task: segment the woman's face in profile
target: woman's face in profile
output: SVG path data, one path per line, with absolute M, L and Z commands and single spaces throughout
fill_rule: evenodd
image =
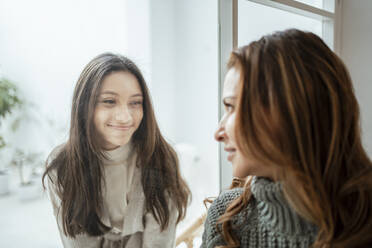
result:
M 102 147 L 106 150 L 111 150 L 128 143 L 132 136 L 139 126 L 143 117 L 143 95 L 139 84 L 135 76 L 128 72 L 113 72 L 105 77 L 102 83 L 94 115 L 94 123 L 96 129 L 102 138 L 103 142 Z
M 227 73 L 225 78 L 222 98 L 225 110 L 225 114 L 223 116 L 215 133 L 215 139 L 220 142 L 224 142 L 224 149 L 228 154 L 228 160 L 232 163 L 233 171 L 233 176 L 236 177 L 243 178 L 251 175 L 271 177 L 271 173 L 266 166 L 260 166 L 260 163 L 249 157 L 244 155 L 238 147 L 236 142 L 235 133 L 235 125 L 239 91 L 239 85 L 240 71 L 232 67 Z

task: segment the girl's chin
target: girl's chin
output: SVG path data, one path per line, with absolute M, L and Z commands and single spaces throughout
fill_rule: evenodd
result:
M 120 143 L 110 143 L 110 145 L 107 145 L 103 148 L 108 151 L 117 149 L 118 148 L 127 144 L 129 143 L 127 142 L 125 142 Z
M 104 148 L 106 151 L 111 151 L 116 149 L 120 147 L 120 145 L 114 146 L 113 144 L 112 146 L 108 146 Z
M 121 146 L 123 146 L 129 143 L 130 139 L 124 138 L 122 139 L 124 140 L 114 140 L 111 142 L 107 142 L 106 148 L 110 148 L 108 149 L 105 150 L 112 150 L 117 148 Z

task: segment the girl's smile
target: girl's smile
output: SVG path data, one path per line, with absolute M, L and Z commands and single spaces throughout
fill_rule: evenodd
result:
M 126 131 L 131 130 L 129 129 L 133 127 L 133 125 L 128 125 L 112 124 L 107 124 L 107 126 L 116 130 L 121 131 Z
M 128 143 L 136 130 L 138 129 L 143 117 L 143 97 L 141 88 L 135 76 L 128 72 L 119 71 L 121 72 L 113 72 L 107 75 L 103 80 L 94 114 L 94 121 L 95 127 L 101 138 L 102 142 L 102 147 L 106 150 L 110 150 Z

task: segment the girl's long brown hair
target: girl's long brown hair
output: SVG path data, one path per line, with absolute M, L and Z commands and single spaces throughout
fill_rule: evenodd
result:
M 188 202 L 190 198 L 190 192 L 185 182 L 180 175 L 178 158 L 174 150 L 165 140 L 161 134 L 155 118 L 150 96 L 144 79 L 140 71 L 132 61 L 120 55 L 105 53 L 94 58 L 85 68 L 79 78 L 74 91 L 72 107 L 69 139 L 56 156 L 49 164 L 43 176 L 43 184 L 46 175 L 53 181 L 52 173 L 56 173 L 55 185 L 61 201 L 63 229 L 66 235 L 73 237 L 83 232 L 93 236 L 99 236 L 111 229 L 99 220 L 103 210 L 102 184 L 103 180 L 103 166 L 101 162 L 104 155 L 97 142 L 99 138 L 93 124 L 93 117 L 99 91 L 104 77 L 113 72 L 120 71 L 129 72 L 136 77 L 143 93 L 143 118 L 139 127 L 133 135 L 132 140 L 134 151 L 137 155 L 137 165 L 141 170 L 141 177 L 142 185 L 145 196 L 145 210 L 152 214 L 163 230 L 167 227 L 170 215 L 169 202 L 178 209 L 177 223 L 184 218 Z
M 318 226 L 319 230 L 313 247 L 372 247 L 372 164 L 362 146 L 360 131 L 359 109 L 349 74 L 341 59 L 317 36 L 311 33 L 292 29 L 266 36 L 244 47 L 232 52 L 228 66 L 240 70 L 240 93 L 236 119 L 236 135 L 239 148 L 246 156 L 253 157 L 262 162 L 262 166 L 273 165 L 279 168 L 278 180 L 282 181 L 284 194 L 291 206 L 303 217 Z M 248 205 L 250 196 L 249 184 L 246 184 L 244 193 L 231 204 L 221 218 L 223 236 L 229 247 L 239 247 L 239 240 L 234 235 L 231 218 Z

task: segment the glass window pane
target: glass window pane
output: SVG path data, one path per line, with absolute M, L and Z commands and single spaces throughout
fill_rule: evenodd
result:
M 322 38 L 322 22 L 318 20 L 313 19 L 292 13 L 274 8 L 259 4 L 244 0 L 238 0 L 238 46 L 245 45 L 259 38 L 263 35 L 276 31 L 291 28 L 295 28 L 313 32 Z
M 310 5 L 317 8 L 326 10 L 327 11 L 334 12 L 334 8 L 335 2 L 334 0 L 297 0 L 297 1 L 305 4 Z

